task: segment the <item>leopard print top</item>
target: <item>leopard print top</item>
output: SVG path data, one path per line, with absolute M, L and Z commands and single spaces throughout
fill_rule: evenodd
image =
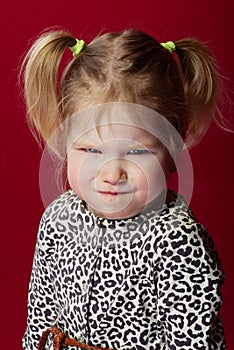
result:
M 87 344 L 123 350 L 190 350 L 194 349 L 205 350 L 225 350 L 222 322 L 219 313 L 222 301 L 220 289 L 224 276 L 216 250 L 206 228 L 197 222 L 193 214 L 180 196 L 171 191 L 167 191 L 167 202 L 158 208 L 156 202 L 151 204 L 144 212 L 132 218 L 119 220 L 101 219 L 88 211 L 83 201 L 79 199 L 73 191 L 69 190 L 53 202 L 44 213 L 40 224 L 29 289 L 27 329 L 23 338 L 23 349 L 28 350 L 36 350 L 40 336 L 45 329 L 55 324 L 70 337 Z M 47 349 L 52 349 L 52 338 L 47 341 Z M 68 350 L 78 350 L 74 346 Z

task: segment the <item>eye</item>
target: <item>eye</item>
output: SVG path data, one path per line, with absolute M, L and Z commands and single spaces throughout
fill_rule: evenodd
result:
M 153 152 L 151 150 L 147 149 L 134 149 L 129 151 L 128 150 L 127 155 L 139 155 L 148 154 L 152 154 Z
M 102 152 L 94 148 L 83 148 L 82 150 L 86 152 L 87 153 L 97 154 L 101 154 Z
M 103 153 L 101 151 L 91 147 L 90 148 L 88 147 L 76 147 L 75 149 L 79 151 L 81 151 L 87 153 L 95 154 L 99 154 Z

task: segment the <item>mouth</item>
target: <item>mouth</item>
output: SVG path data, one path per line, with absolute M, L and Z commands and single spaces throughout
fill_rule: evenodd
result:
M 129 192 L 124 192 L 110 191 L 98 191 L 99 194 L 102 195 L 116 196 L 126 194 Z

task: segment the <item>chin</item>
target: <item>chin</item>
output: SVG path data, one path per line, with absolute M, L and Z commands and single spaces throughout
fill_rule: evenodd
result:
M 130 218 L 135 216 L 139 214 L 143 210 L 141 209 L 132 211 L 131 210 L 111 212 L 96 212 L 96 215 L 100 217 L 106 218 L 107 219 L 118 220 Z

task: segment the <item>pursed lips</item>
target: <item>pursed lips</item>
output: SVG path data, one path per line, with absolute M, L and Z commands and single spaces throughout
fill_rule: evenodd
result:
M 96 191 L 100 194 L 117 196 L 116 195 L 128 194 L 130 192 L 126 191 L 119 192 L 117 191 Z

